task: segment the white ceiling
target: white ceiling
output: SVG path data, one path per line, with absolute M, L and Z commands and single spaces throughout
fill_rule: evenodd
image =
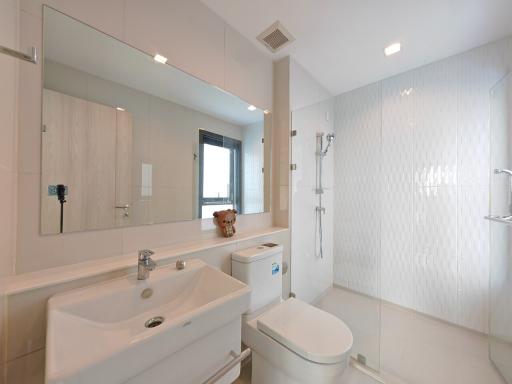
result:
M 356 88 L 470 49 L 512 34 L 512 0 L 201 0 L 211 9 L 275 60 L 290 55 L 306 69 L 327 89 L 334 95 Z M 276 20 L 280 20 L 297 40 L 276 54 L 272 54 L 256 40 L 256 36 Z M 402 53 L 386 58 L 383 53 L 384 47 L 396 41 L 402 42 Z
M 263 120 L 263 111 L 258 109 L 252 112 L 247 109 L 249 104 L 235 96 L 209 84 L 193 77 L 169 65 L 165 65 L 155 62 L 152 57 L 134 48 L 50 8 L 46 8 L 44 16 L 44 57 L 71 67 L 170 101 L 199 111 L 240 126 L 251 124 Z

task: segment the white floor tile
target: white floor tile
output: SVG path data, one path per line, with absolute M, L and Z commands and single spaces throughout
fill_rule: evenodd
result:
M 503 380 L 488 359 L 488 350 L 487 337 L 481 334 L 384 302 L 338 288 L 332 288 L 318 301 L 317 306 L 341 318 L 351 327 L 355 340 L 356 354 L 361 353 L 367 356 L 381 358 L 376 364 L 386 384 L 504 384 Z M 350 365 L 345 372 L 340 384 L 378 384 L 375 380 Z M 250 367 L 246 367 L 236 384 L 250 384 Z

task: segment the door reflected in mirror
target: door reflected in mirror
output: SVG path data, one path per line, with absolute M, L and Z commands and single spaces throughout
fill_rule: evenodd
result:
M 232 208 L 244 215 L 269 211 L 270 187 L 270 117 L 239 98 L 195 78 L 171 66 L 155 61 L 153 57 L 90 27 L 49 7 L 44 6 L 44 60 L 41 209 L 41 233 L 51 234 L 207 218 L 211 218 L 216 210 Z

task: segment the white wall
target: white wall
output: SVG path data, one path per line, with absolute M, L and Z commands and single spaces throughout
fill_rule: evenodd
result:
M 334 231 L 335 235 L 335 283 L 371 295 L 380 295 L 384 299 L 454 323 L 480 331 L 487 331 L 489 258 L 489 229 L 482 217 L 488 213 L 489 200 L 490 118 L 489 90 L 512 67 L 512 39 L 506 39 L 339 96 L 336 100 L 336 131 L 339 138 L 336 142 L 335 187 L 336 194 Z M 379 286 L 379 269 L 382 280 Z
M 272 62 L 247 40 L 230 28 L 225 23 L 198 0 L 184 1 L 151 0 L 142 2 L 133 0 L 92 1 L 68 0 L 50 0 L 48 4 L 68 14 L 151 54 L 158 52 L 169 58 L 170 63 L 187 72 L 224 89 L 263 109 L 270 109 L 272 104 Z M 150 228 L 140 227 L 55 236 L 39 236 L 40 141 L 41 91 L 41 62 L 36 66 L 23 66 L 20 72 L 19 101 L 19 149 L 18 184 L 20 192 L 18 208 L 18 230 L 17 273 L 32 271 L 53 266 L 112 256 L 134 251 L 138 248 L 170 244 L 184 240 L 174 235 L 186 229 L 188 239 L 216 236 L 212 221 L 198 221 L 157 225 Z M 42 0 L 22 1 L 20 15 L 20 47 L 36 46 L 41 50 L 42 32 Z M 270 225 L 271 215 L 267 213 L 239 219 L 240 229 Z
M 315 104 L 328 99 L 333 96 L 324 87 L 317 82 L 315 78 L 298 63 L 292 58 L 290 58 L 290 109 L 293 111 Z

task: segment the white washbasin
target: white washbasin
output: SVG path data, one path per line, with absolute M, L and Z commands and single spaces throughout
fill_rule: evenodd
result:
M 232 277 L 198 260 L 190 260 L 185 270 L 178 271 L 174 266 L 161 267 L 151 273 L 147 280 L 140 281 L 133 275 L 54 296 L 48 301 L 48 319 L 46 349 L 46 383 L 124 383 L 163 359 L 238 317 L 248 309 L 250 288 Z M 163 317 L 163 322 L 156 327 L 146 328 L 146 321 L 156 317 Z M 141 298 L 142 292 L 150 288 L 153 292 L 150 298 Z

